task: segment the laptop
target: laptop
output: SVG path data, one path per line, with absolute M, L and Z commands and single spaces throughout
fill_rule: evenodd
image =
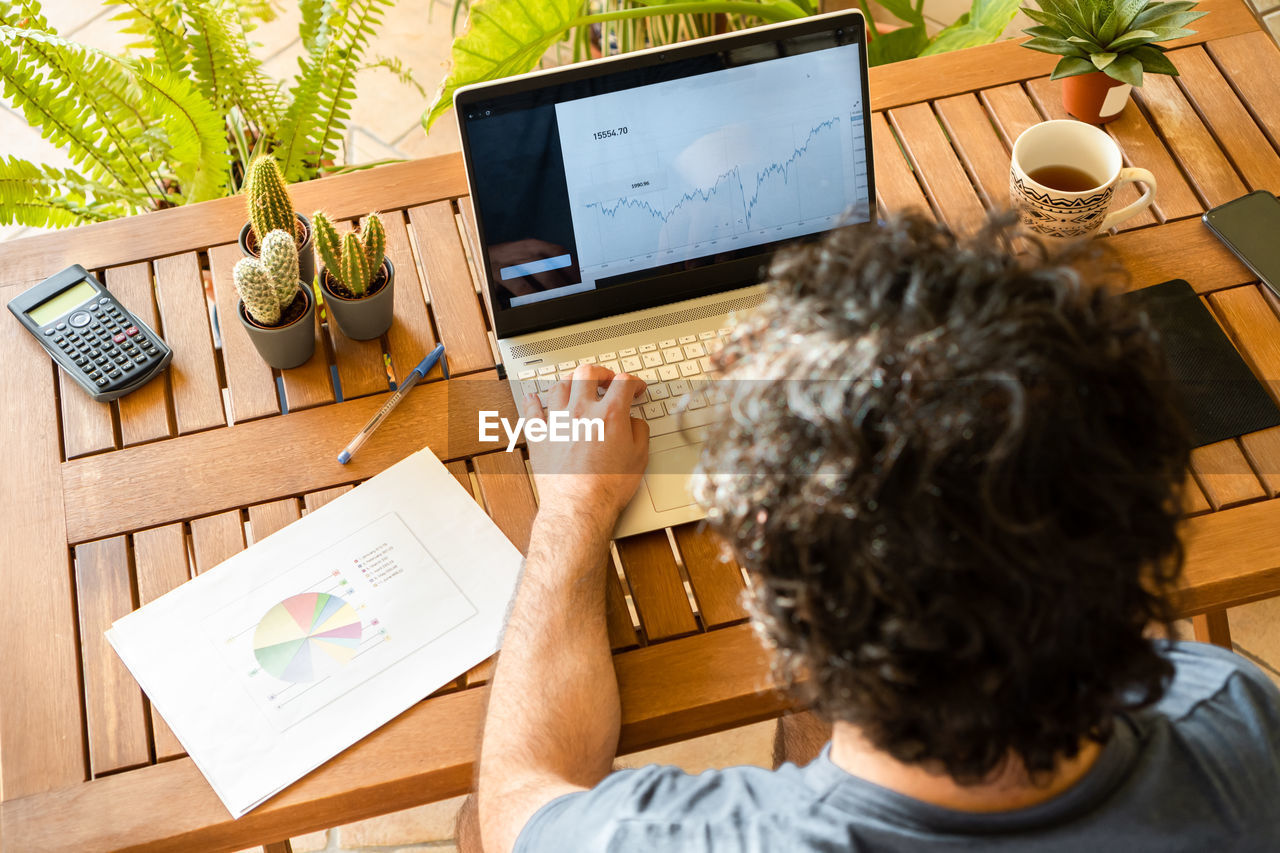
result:
M 737 321 L 763 302 L 762 277 L 774 250 L 797 239 L 813 239 L 838 226 L 870 221 L 874 195 L 863 16 L 855 11 L 843 11 L 461 88 L 454 97 L 475 219 L 485 296 L 505 372 L 516 400 L 548 389 L 584 362 L 638 375 L 649 385 L 631 412 L 650 424 L 650 459 L 643 484 L 617 524 L 615 535 L 624 536 L 703 518 L 688 488 L 709 424 L 724 416 L 724 395 L 716 391 L 713 358 Z

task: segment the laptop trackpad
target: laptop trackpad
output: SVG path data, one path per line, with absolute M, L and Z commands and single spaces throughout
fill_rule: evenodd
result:
M 654 509 L 660 512 L 692 505 L 695 501 L 689 491 L 690 476 L 699 459 L 703 446 L 700 442 L 654 453 L 650 456 L 644 479 Z

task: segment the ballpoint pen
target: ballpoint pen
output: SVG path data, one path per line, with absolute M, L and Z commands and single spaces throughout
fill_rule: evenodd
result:
M 418 381 L 423 378 L 443 355 L 445 345 L 437 344 L 435 348 L 412 370 L 398 389 L 351 441 L 337 457 L 339 462 L 345 465 L 357 451 L 397 406 Z

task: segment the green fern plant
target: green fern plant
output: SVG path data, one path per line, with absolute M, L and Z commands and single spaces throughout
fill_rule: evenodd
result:
M 335 226 L 325 213 L 318 211 L 313 214 L 314 244 L 329 275 L 357 299 L 364 296 L 382 268 L 386 244 L 385 229 L 378 213 L 371 213 L 366 217 L 361 230 L 340 236 Z
M 356 73 L 366 67 L 383 67 L 412 82 L 411 75 L 397 59 L 365 58 L 391 0 L 299 0 L 302 55 L 293 81 L 282 84 L 269 79 L 250 50 L 253 28 L 275 15 L 269 0 L 104 0 L 119 9 L 114 19 L 135 40 L 120 57 L 60 37 L 44 17 L 39 0 L 0 0 L 0 91 L 46 139 L 68 152 L 74 167 L 64 169 L 0 156 L 0 224 L 63 227 L 224 196 L 241 190 L 249 163 L 262 153 L 271 155 L 290 184 L 334 171 L 355 94 Z
M 1038 0 L 1041 9 L 1023 7 L 1022 11 L 1041 25 L 1023 31 L 1034 38 L 1022 44 L 1027 48 L 1061 56 L 1050 78 L 1057 79 L 1099 71 L 1118 81 L 1140 87 L 1144 72 L 1177 76 L 1178 72 L 1157 43 L 1191 35 L 1195 32 L 1183 27 L 1208 13 L 1191 11 L 1197 4 L 1191 0 L 1160 2 L 1153 0 L 1107 0 L 1089 3 L 1072 0 Z
M 247 312 L 259 325 L 272 326 L 279 324 L 283 313 L 293 302 L 300 290 L 298 253 L 294 239 L 289 232 L 274 229 L 263 239 L 259 258 L 244 257 L 233 267 L 233 281 Z

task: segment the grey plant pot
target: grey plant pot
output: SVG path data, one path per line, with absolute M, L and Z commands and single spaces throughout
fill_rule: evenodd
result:
M 314 283 L 315 274 L 315 264 L 313 248 L 313 231 L 310 220 L 302 214 L 295 212 L 296 217 L 306 226 L 307 237 L 304 243 L 298 247 L 299 255 L 299 271 L 301 280 L 308 284 Z M 248 240 L 251 229 L 251 223 L 246 222 L 239 233 L 238 242 L 243 254 L 248 257 L 259 257 L 258 251 L 251 251 Z M 260 240 L 260 235 L 254 235 L 255 241 Z
M 344 298 L 333 291 L 327 269 L 322 267 L 321 280 L 325 301 L 330 311 L 330 316 L 344 335 L 354 340 L 367 340 L 378 338 L 389 329 L 393 319 L 395 272 L 391 260 L 384 257 L 382 267 L 387 276 L 387 281 L 376 293 L 359 299 Z
M 310 359 L 314 351 L 315 339 L 315 297 L 308 282 L 300 281 L 300 287 L 307 303 L 306 309 L 302 316 L 285 327 L 267 327 L 259 325 L 249 317 L 242 301 L 238 302 L 237 311 L 240 321 L 263 360 L 272 367 L 279 369 L 288 369 L 302 365 Z

